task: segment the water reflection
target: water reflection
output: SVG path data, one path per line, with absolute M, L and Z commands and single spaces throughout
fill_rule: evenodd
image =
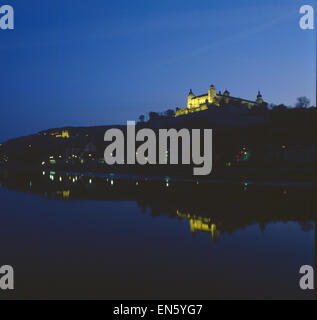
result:
M 174 180 L 170 177 L 157 178 L 108 175 L 94 175 L 75 173 L 61 173 L 49 171 L 38 174 L 18 174 L 6 171 L 0 173 L 0 181 L 2 185 L 10 189 L 31 193 L 58 200 L 95 200 L 112 201 L 135 200 L 143 213 L 149 211 L 151 216 L 167 216 L 172 219 L 188 220 L 189 230 L 194 236 L 198 233 L 209 233 L 212 239 L 216 241 L 225 233 L 232 234 L 235 230 L 244 228 L 249 225 L 258 224 L 263 232 L 268 223 L 280 221 L 284 222 L 294 221 L 300 224 L 303 230 L 312 230 L 315 218 L 313 205 L 314 189 L 306 187 L 269 186 L 253 185 L 247 182 L 240 184 L 217 183 L 215 184 L 204 181 Z
M 191 233 L 195 236 L 197 232 L 206 232 L 211 234 L 211 238 L 215 241 L 219 240 L 220 233 L 217 229 L 216 225 L 211 223 L 211 218 L 209 218 L 205 217 L 205 218 L 194 215 L 183 213 L 182 213 L 178 210 L 177 209 L 177 214 L 180 219 L 188 220 L 189 221 L 190 229 Z
M 264 186 L 252 184 L 248 181 L 238 184 L 212 183 L 201 180 L 176 180 L 172 177 L 159 178 L 107 175 L 97 175 L 48 171 L 36 173 L 19 173 L 15 171 L 1 171 L 0 176 L 0 192 L 1 208 L 0 215 L 2 229 L 0 247 L 2 260 L 15 266 L 19 272 L 19 290 L 15 291 L 16 298 L 43 298 L 150 299 L 273 298 L 307 298 L 308 294 L 298 289 L 298 266 L 304 264 L 313 264 L 314 254 L 314 224 L 316 219 L 313 201 L 313 189 L 296 186 Z

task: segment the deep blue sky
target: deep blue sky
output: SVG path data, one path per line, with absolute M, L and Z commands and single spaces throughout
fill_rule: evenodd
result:
M 299 28 L 299 7 L 304 4 L 314 4 L 314 1 L 298 0 L 167 0 L 154 1 L 146 0 L 92 0 L 88 1 L 74 0 L 0 0 L 0 4 L 11 4 L 15 10 L 15 31 L 0 31 L 0 111 L 0 141 L 13 137 L 29 134 L 43 129 L 71 125 L 97 125 L 117 123 L 124 123 L 150 111 L 160 111 L 185 105 L 187 93 L 191 87 L 196 94 L 205 93 L 212 82 L 218 90 L 228 89 L 232 95 L 254 100 L 260 87 L 265 101 L 294 105 L 297 97 L 305 95 L 315 102 L 315 31 L 304 31 Z

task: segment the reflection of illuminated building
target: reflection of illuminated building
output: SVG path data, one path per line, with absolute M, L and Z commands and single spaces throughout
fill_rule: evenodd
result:
M 62 196 L 63 199 L 69 199 L 70 195 L 70 190 L 65 190 L 63 191 L 58 191 L 55 193 L 59 196 Z
M 220 234 L 216 227 L 216 225 L 211 223 L 211 218 L 209 218 L 199 217 L 194 215 L 182 213 L 178 210 L 177 209 L 177 213 L 178 217 L 184 220 L 189 220 L 191 233 L 194 235 L 198 232 L 206 232 L 210 233 L 213 240 L 218 240 Z

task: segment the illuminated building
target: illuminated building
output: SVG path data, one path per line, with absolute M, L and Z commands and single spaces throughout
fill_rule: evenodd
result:
M 210 85 L 209 89 L 207 94 L 197 96 L 190 90 L 187 100 L 187 108 L 177 108 L 175 117 L 205 110 L 208 110 L 209 106 L 221 107 L 225 105 L 233 104 L 238 105 L 245 106 L 249 109 L 257 105 L 265 104 L 265 103 L 259 90 L 256 101 L 252 101 L 245 99 L 238 98 L 230 96 L 229 91 L 225 90 L 224 94 L 216 93 L 216 89 L 214 85 Z
M 68 131 L 66 130 L 61 131 L 63 132 L 53 132 L 49 135 L 54 136 L 57 138 L 68 138 L 66 139 L 70 138 L 70 135 Z

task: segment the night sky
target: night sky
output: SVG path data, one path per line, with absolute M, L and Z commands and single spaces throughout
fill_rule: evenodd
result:
M 304 31 L 299 28 L 299 9 L 301 5 L 315 3 L 307 0 L 162 0 L 158 1 L 142 0 L 89 0 L 0 0 L 0 5 L 9 4 L 15 8 L 15 31 L 0 31 L 0 111 L 0 141 L 50 128 L 66 126 L 86 126 L 124 123 L 150 111 L 164 111 L 169 108 L 184 107 L 190 87 L 196 95 L 206 93 L 212 83 L 218 91 L 228 89 L 233 96 L 255 100 L 259 88 L 265 101 L 279 104 L 294 105 L 298 96 L 307 96 L 315 105 L 315 31 Z

